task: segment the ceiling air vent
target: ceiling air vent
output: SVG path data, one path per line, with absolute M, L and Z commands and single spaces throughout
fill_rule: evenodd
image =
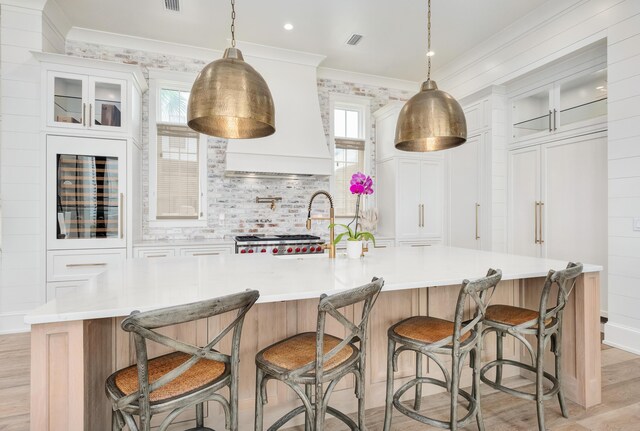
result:
M 346 43 L 349 45 L 356 45 L 360 42 L 363 37 L 362 35 L 353 33 L 347 41 Z
M 171 11 L 174 12 L 180 12 L 180 0 L 164 0 L 165 10 Z

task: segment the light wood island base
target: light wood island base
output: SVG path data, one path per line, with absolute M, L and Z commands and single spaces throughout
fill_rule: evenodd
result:
M 128 334 L 120 330 L 120 318 L 111 318 L 32 325 L 31 348 L 31 429 L 41 431 L 110 430 L 110 406 L 104 392 L 104 382 L 112 371 L 135 362 L 134 351 Z M 567 398 L 587 408 L 600 404 L 601 390 L 599 311 L 599 273 L 581 274 L 566 310 L 563 341 L 564 381 Z M 451 319 L 459 285 L 382 292 L 371 316 L 369 348 L 367 366 L 367 409 L 383 405 L 385 390 L 387 329 L 394 323 L 409 316 L 419 314 Z M 315 331 L 317 300 L 292 301 L 257 304 L 248 314 L 244 325 L 241 349 L 240 400 L 240 430 L 253 430 L 255 369 L 254 358 L 258 350 L 281 339 L 302 331 Z M 539 290 L 544 281 L 543 277 L 504 281 L 499 286 L 491 302 L 538 308 Z M 223 322 L 219 318 L 166 328 L 171 333 L 188 342 L 204 344 Z M 285 387 L 272 382 L 268 387 L 269 401 L 265 410 L 265 425 L 269 423 L 296 404 L 295 394 Z M 332 404 L 340 405 L 343 411 L 356 411 L 356 402 L 352 377 L 346 377 L 332 396 Z M 399 370 L 396 374 L 397 385 L 416 371 L 413 356 L 406 352 L 399 362 Z M 212 402 L 208 409 L 206 423 L 213 428 L 224 428 L 222 413 Z M 518 359 L 523 352 L 511 339 L 505 343 L 505 357 Z M 495 335 L 486 338 L 483 357 L 485 361 L 494 357 Z M 191 415 L 184 415 L 175 429 L 184 429 L 190 426 Z M 341 337 L 338 323 L 328 321 L 329 332 Z M 425 361 L 425 373 L 439 374 L 436 367 Z M 423 397 L 437 391 L 434 387 L 424 386 Z M 165 353 L 155 346 L 150 348 L 150 356 Z M 468 369 L 462 380 L 463 386 L 471 383 Z M 505 378 L 519 371 L 505 369 Z M 350 309 L 346 313 L 359 313 L 359 309 Z

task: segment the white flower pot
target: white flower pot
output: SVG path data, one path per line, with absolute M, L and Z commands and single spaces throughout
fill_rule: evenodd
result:
M 348 240 L 346 241 L 347 245 L 347 256 L 348 258 L 357 259 L 361 257 L 362 253 L 363 245 L 363 241 L 354 241 Z

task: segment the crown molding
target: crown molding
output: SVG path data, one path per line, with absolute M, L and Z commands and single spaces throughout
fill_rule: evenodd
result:
M 207 48 L 133 36 L 77 27 L 72 27 L 67 35 L 67 40 L 83 42 L 106 46 L 122 47 L 128 49 L 196 59 L 208 61 L 219 58 L 223 55 L 223 51 Z M 237 46 L 243 53 L 245 57 L 249 57 L 280 61 L 317 67 L 326 57 L 322 55 L 273 47 L 246 42 L 238 41 Z
M 11 6 L 20 9 L 28 9 L 41 12 L 44 8 L 47 0 L 0 0 L 0 5 L 5 6 Z
M 398 90 L 408 91 L 414 93 L 418 91 L 420 87 L 420 83 L 406 80 L 362 73 L 331 68 L 319 67 L 318 70 L 318 78 L 332 80 L 362 84 L 377 87 L 392 88 Z

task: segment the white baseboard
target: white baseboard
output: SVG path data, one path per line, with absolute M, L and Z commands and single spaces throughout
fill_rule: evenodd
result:
M 630 352 L 635 354 L 640 355 L 640 330 L 622 325 L 617 324 L 610 321 L 605 325 L 605 338 L 603 343 L 609 346 Z
M 30 332 L 30 325 L 25 324 L 24 321 L 25 313 L 20 313 L 18 314 L 4 314 L 0 315 L 0 334 L 8 334 L 24 332 Z

